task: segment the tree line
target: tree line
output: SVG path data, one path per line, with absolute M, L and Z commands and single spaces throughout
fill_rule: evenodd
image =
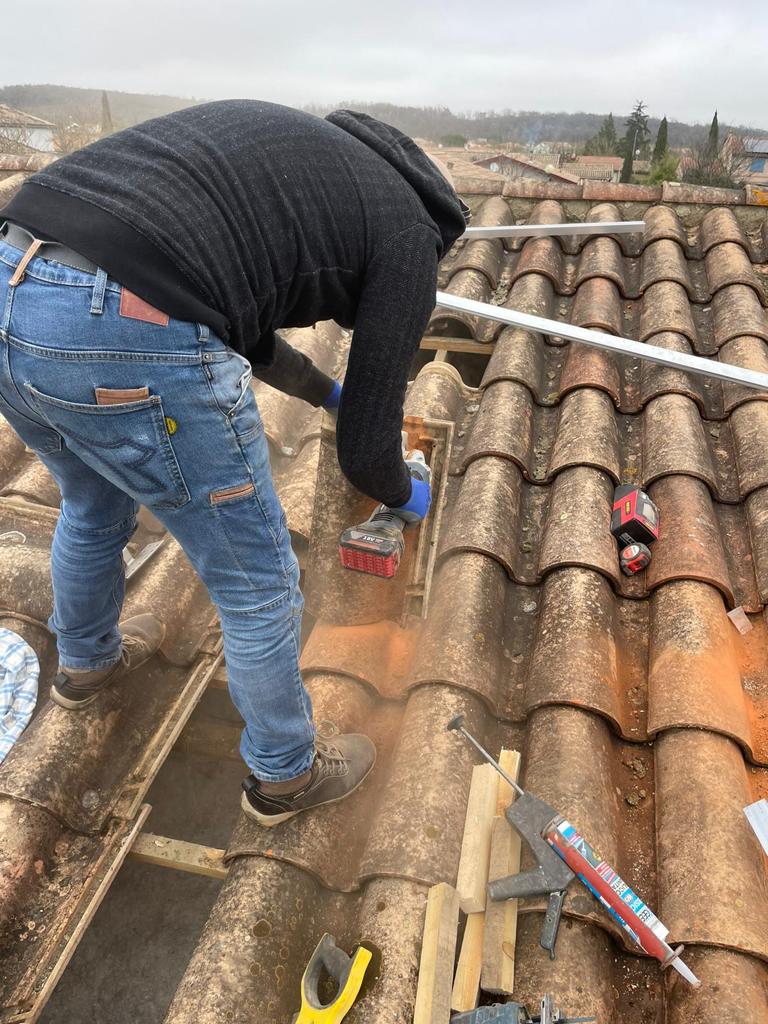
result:
M 654 183 L 677 178 L 680 167 L 682 180 L 689 183 L 722 187 L 736 187 L 742 182 L 749 157 L 734 140 L 739 136 L 727 135 L 722 139 L 716 110 L 706 135 L 700 134 L 686 146 L 683 156 L 677 157 L 670 152 L 669 129 L 666 115 L 659 122 L 654 144 L 651 149 L 652 133 L 645 103 L 638 100 L 624 125 L 624 134 L 619 138 L 612 113 L 606 117 L 597 133 L 588 139 L 584 147 L 584 154 L 624 157 L 620 181 L 631 182 L 635 159 L 650 161 L 649 182 Z
M 709 127 L 649 116 L 645 104 L 639 100 L 625 121 L 623 133 L 619 136 L 613 114 L 519 111 L 476 111 L 458 115 L 445 106 L 408 106 L 352 100 L 334 104 L 309 104 L 303 109 L 322 117 L 335 107 L 344 106 L 365 112 L 397 127 L 411 136 L 439 141 L 446 145 L 462 145 L 469 139 L 484 138 L 489 144 L 518 143 L 533 151 L 539 142 L 555 143 L 570 152 L 624 157 L 622 180 L 631 180 L 635 159 L 652 160 L 651 181 L 673 178 L 678 168 L 670 149 L 686 149 L 680 168 L 683 179 L 715 185 L 737 182 L 743 163 L 731 147 L 722 144 L 731 131 L 744 135 L 768 134 L 752 128 L 717 126 L 717 114 Z M 0 102 L 55 123 L 57 151 L 66 153 L 98 136 L 202 101 L 171 96 L 110 92 L 106 111 L 106 94 L 100 90 L 47 85 L 19 85 L 0 87 Z M 15 152 L 24 151 L 18 139 L 0 138 L 0 151 Z

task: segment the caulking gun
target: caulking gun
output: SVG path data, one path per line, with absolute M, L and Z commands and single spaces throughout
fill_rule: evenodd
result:
M 459 715 L 449 721 L 447 729 L 459 731 L 499 773 L 518 795 L 506 810 L 506 818 L 532 852 L 537 862 L 535 869 L 490 882 L 487 893 L 494 902 L 549 894 L 549 900 L 540 943 L 554 959 L 554 949 L 567 887 L 577 877 L 638 946 L 646 953 L 660 961 L 662 969 L 671 966 L 694 987 L 699 987 L 700 981 L 680 958 L 683 946 L 673 950 L 666 941 L 668 931 L 643 901 L 600 856 L 569 821 L 555 809 L 519 786 L 464 727 L 463 716 Z

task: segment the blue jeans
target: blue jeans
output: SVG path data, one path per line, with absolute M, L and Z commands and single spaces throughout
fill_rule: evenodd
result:
M 314 743 L 311 702 L 300 675 L 298 660 L 302 606 L 298 567 L 283 512 L 272 483 L 266 439 L 251 388 L 249 363 L 201 325 L 171 319 L 160 324 L 121 313 L 122 288 L 102 271 L 91 274 L 34 256 L 20 284 L 8 285 L 23 253 L 0 239 L 0 410 L 26 445 L 37 453 L 59 485 L 63 501 L 50 555 L 55 607 L 49 623 L 56 636 L 61 667 L 97 670 L 119 659 L 121 640 L 118 624 L 124 593 L 122 550 L 135 529 L 139 502 L 149 508 L 180 543 L 206 587 L 220 615 L 231 698 L 245 721 L 241 744 L 242 757 L 258 779 L 283 782 L 304 773 L 312 763 Z

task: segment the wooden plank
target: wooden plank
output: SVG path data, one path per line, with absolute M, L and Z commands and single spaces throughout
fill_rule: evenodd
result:
M 137 861 L 220 879 L 227 878 L 228 868 L 224 862 L 224 850 L 156 835 L 143 831 L 137 837 L 129 853 L 129 858 Z
M 413 1024 L 450 1024 L 452 983 L 457 933 L 459 904 L 457 891 L 445 883 L 440 883 L 430 889 L 428 893 L 416 1000 L 414 1010 Z
M 482 354 L 488 356 L 492 355 L 496 343 L 488 343 L 478 342 L 471 339 L 437 335 L 433 336 L 423 336 L 420 347 L 424 350 L 463 352 Z
M 485 912 L 480 912 L 467 915 L 460 954 L 453 987 L 451 1006 L 454 1011 L 463 1012 L 473 1010 L 478 1003 L 481 976 Z
M 458 1012 L 464 1012 L 474 1009 L 478 1002 L 483 960 L 485 923 L 487 911 L 486 905 L 486 911 L 468 914 L 453 988 L 452 1009 Z M 503 816 L 514 795 L 512 787 L 496 774 L 497 784 L 496 816 Z M 499 761 L 502 768 L 513 778 L 518 779 L 520 756 L 518 752 L 504 749 L 500 752 Z M 493 848 L 493 832 L 491 832 L 491 851 Z
M 486 891 L 490 853 L 491 828 L 497 805 L 499 775 L 491 764 L 484 764 L 473 768 L 458 874 L 457 887 L 461 909 L 468 914 L 484 911 L 486 903 Z
M 482 958 L 481 987 L 484 991 L 500 994 L 511 994 L 514 986 L 515 962 L 515 948 L 518 910 L 518 900 L 510 900 L 498 903 L 489 900 L 486 908 Z M 520 872 L 521 839 L 504 817 L 504 813 L 515 795 L 510 786 L 500 778 L 496 817 L 492 824 L 489 876 L 492 880 Z M 515 751 L 501 751 L 500 763 L 510 776 L 517 781 L 520 767 L 520 754 Z
M 517 782 L 519 777 L 521 754 L 516 750 L 502 749 L 499 756 L 499 763 L 502 769 L 513 779 Z M 498 780 L 498 796 L 496 810 L 496 816 L 504 816 L 507 808 L 514 799 L 516 794 L 510 785 L 499 775 Z

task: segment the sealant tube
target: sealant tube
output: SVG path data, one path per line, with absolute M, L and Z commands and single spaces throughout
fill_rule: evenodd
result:
M 699 987 L 700 981 L 680 958 L 681 947 L 674 951 L 666 941 L 668 930 L 644 902 L 618 874 L 591 846 L 569 821 L 557 817 L 542 833 L 542 837 L 552 847 L 623 929 L 642 950 L 657 959 L 664 967 L 671 966 L 694 987 Z

